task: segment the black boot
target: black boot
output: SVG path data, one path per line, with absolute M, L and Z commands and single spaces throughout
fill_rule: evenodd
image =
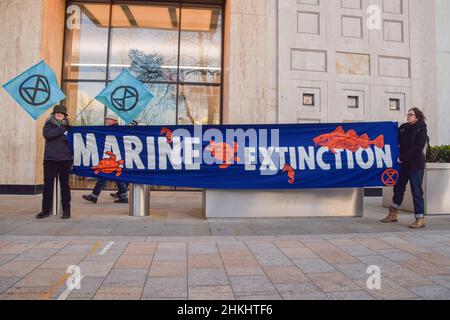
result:
M 95 204 L 96 202 L 97 204 L 97 200 L 99 200 L 91 195 L 84 195 L 82 196 L 83 198 L 84 199 Z
M 46 218 L 50 216 L 50 213 L 49 212 L 45 212 L 43 211 L 38 214 L 36 216 L 37 219 L 42 219 Z
M 110 195 L 111 197 L 116 199 L 119 198 L 119 194 L 117 193 L 110 193 Z
M 129 203 L 128 198 L 120 198 L 114 201 L 116 203 Z
M 63 210 L 63 213 L 61 218 L 64 219 L 70 219 L 71 217 L 71 213 L 70 209 L 65 209 L 67 210 Z

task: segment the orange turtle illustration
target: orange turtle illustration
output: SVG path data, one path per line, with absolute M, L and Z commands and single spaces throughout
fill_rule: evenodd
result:
M 171 130 L 167 128 L 162 128 L 162 131 L 161 129 L 160 135 L 165 135 L 167 138 L 167 142 L 170 144 L 172 144 L 173 140 L 172 139 L 173 135 L 172 130 Z
M 354 152 L 358 151 L 360 148 L 364 149 L 368 149 L 372 144 L 379 148 L 383 148 L 385 144 L 383 135 L 378 136 L 375 140 L 371 140 L 367 134 L 360 136 L 353 130 L 350 130 L 346 133 L 341 125 L 334 132 L 326 134 L 324 134 L 313 139 L 315 144 L 324 147 L 328 147 L 330 151 L 335 154 L 337 153 L 335 149 L 339 149 L 348 150 Z
M 117 158 L 115 154 L 111 152 L 106 152 L 106 154 L 111 158 L 106 158 L 100 161 L 100 162 L 97 166 L 93 167 L 92 166 L 92 170 L 95 170 L 95 174 L 103 173 L 110 174 L 114 172 L 116 172 L 116 176 L 120 176 L 122 173 L 122 169 L 121 165 L 123 165 L 125 160 L 121 160 L 117 161 Z
M 295 172 L 294 168 L 290 165 L 286 163 L 282 171 L 283 173 L 287 173 L 288 175 L 289 181 L 288 179 L 289 184 L 294 184 L 295 182 Z
M 205 150 L 210 152 L 214 158 L 223 162 L 224 163 L 218 167 L 224 169 L 228 168 L 231 164 L 232 160 L 239 163 L 240 159 L 237 155 L 238 149 L 238 145 L 235 141 L 232 146 L 226 143 L 217 143 L 211 140 L 209 145 L 207 146 Z

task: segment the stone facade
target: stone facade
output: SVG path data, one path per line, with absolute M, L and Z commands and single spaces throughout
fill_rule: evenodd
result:
M 65 0 L 0 0 L 0 22 L 1 38 L 0 47 L 0 82 L 3 84 L 8 80 L 43 59 L 55 70 L 61 70 L 62 62 Z M 39 120 L 35 121 L 11 99 L 5 90 L 0 89 L 0 111 L 2 122 L 0 129 L 0 162 L 2 166 L 0 173 L 0 185 L 17 185 L 34 186 L 43 184 L 43 146 L 42 129 L 46 116 L 42 116 Z M 60 73 L 56 72 L 59 78 Z
M 434 144 L 450 144 L 450 130 L 446 122 L 450 114 L 450 91 L 448 87 L 450 72 L 450 39 L 447 32 L 450 19 L 450 5 L 446 0 L 227 0 L 225 13 L 224 74 L 224 123 L 298 123 L 376 121 L 386 120 L 403 122 L 408 107 L 417 106 L 424 109 L 429 119 L 430 135 Z M 64 0 L 0 0 L 0 25 L 2 32 L 0 43 L 0 78 L 1 84 L 43 58 L 51 65 L 59 77 L 61 68 L 64 26 Z M 0 129 L 0 164 L 0 185 L 42 185 L 42 162 L 43 144 L 41 132 L 45 115 L 37 123 L 15 104 L 4 90 L 0 90 L 2 125 Z M 369 30 L 366 23 L 373 15 L 366 10 L 371 4 L 380 8 L 381 29 Z
M 438 145 L 450 145 L 450 127 L 447 120 L 450 119 L 450 37 L 449 33 L 450 13 L 450 1 L 446 0 L 436 0 L 436 27 L 437 63 L 437 67 L 438 119 Z
M 424 109 L 429 121 L 430 135 L 434 143 L 438 140 L 437 117 L 436 61 L 434 57 L 436 52 L 435 36 L 435 2 L 422 0 L 335 0 L 331 1 L 311 0 L 282 0 L 278 2 L 279 40 L 278 68 L 279 78 L 279 101 L 278 108 L 279 122 L 286 123 L 294 122 L 305 123 L 328 122 L 388 121 L 404 122 L 406 113 L 412 105 Z M 368 7 L 376 4 L 375 9 L 379 8 L 379 27 L 369 29 L 368 24 L 374 16 Z
M 277 0 L 232 0 L 227 1 L 225 15 L 225 51 L 224 60 L 225 64 L 224 91 L 224 122 L 233 124 L 277 123 L 277 117 L 278 82 L 277 73 Z

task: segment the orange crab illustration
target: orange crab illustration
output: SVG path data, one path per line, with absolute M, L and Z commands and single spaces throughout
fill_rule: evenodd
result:
M 125 160 L 121 160 L 117 161 L 117 158 L 115 154 L 111 152 L 106 152 L 106 154 L 111 158 L 108 158 L 101 160 L 99 164 L 97 166 L 93 167 L 92 166 L 92 170 L 95 170 L 95 174 L 103 173 L 110 174 L 116 172 L 116 176 L 120 176 L 122 173 L 122 169 L 121 165 L 123 165 Z
M 173 135 L 173 134 L 172 130 L 171 130 L 167 128 L 162 128 L 161 133 L 160 131 L 160 135 L 165 135 L 167 139 L 167 142 L 170 144 L 172 144 L 173 140 L 172 141 Z
M 211 140 L 209 145 L 207 146 L 205 150 L 210 152 L 214 158 L 223 162 L 224 163 L 218 167 L 224 169 L 228 168 L 232 164 L 232 160 L 239 163 L 240 159 L 237 155 L 238 149 L 238 145 L 235 141 L 232 146 L 226 143 L 217 143 Z
M 294 184 L 295 182 L 295 171 L 294 169 L 291 165 L 287 164 L 286 163 L 282 171 L 283 173 L 287 173 L 289 178 L 288 180 L 289 184 Z

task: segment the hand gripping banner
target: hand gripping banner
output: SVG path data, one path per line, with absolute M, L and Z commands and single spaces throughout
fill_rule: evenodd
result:
M 147 185 L 189 187 L 207 189 L 308 189 L 394 186 L 398 178 L 398 124 L 393 122 L 369 123 L 277 125 L 174 126 L 71 127 L 68 138 L 73 150 L 74 162 L 73 172 L 77 175 Z

